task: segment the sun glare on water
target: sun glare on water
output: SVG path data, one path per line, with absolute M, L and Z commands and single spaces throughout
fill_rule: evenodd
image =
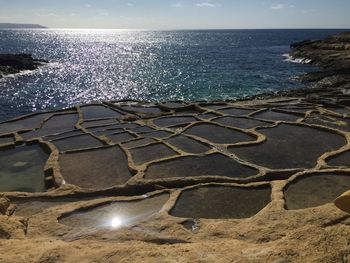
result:
M 122 222 L 120 218 L 118 217 L 114 217 L 111 222 L 111 227 L 113 228 L 117 228 L 121 226 L 122 224 Z

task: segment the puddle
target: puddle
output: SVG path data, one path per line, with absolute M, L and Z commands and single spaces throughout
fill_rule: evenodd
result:
M 267 110 L 267 111 L 260 112 L 256 114 L 253 115 L 254 118 L 265 119 L 263 120 L 280 121 L 289 121 L 294 122 L 302 117 L 295 115 L 284 113 L 276 112 L 271 110 Z
M 184 108 L 184 107 L 188 106 L 188 104 L 181 102 L 164 102 L 166 103 L 162 103 L 162 106 L 166 107 L 166 108 L 175 110 Z
M 211 142 L 221 144 L 234 144 L 240 142 L 254 141 L 256 139 L 255 138 L 249 135 L 242 132 L 231 129 L 226 128 L 210 124 L 201 124 L 193 126 L 185 131 L 186 134 L 194 135 L 205 139 Z
M 181 157 L 170 160 L 165 161 L 158 163 L 151 164 L 146 171 L 145 177 L 148 179 L 162 179 L 176 177 L 185 177 L 208 176 L 225 176 L 235 178 L 244 178 L 252 176 L 258 174 L 258 171 L 252 168 L 243 165 L 221 154 L 212 154 L 205 156 L 199 157 L 195 156 L 187 157 Z
M 174 207 L 171 211 L 170 214 L 177 217 L 192 218 L 223 219 L 236 218 L 236 219 L 252 217 L 265 207 L 271 200 L 271 188 L 267 186 L 266 187 L 246 188 L 223 186 L 208 186 L 191 189 L 182 192 Z
M 183 227 L 187 229 L 188 230 L 189 230 L 194 233 L 198 233 L 200 229 L 200 220 L 196 219 L 188 219 L 190 220 L 186 220 L 182 223 Z
M 179 116 L 177 117 L 166 117 L 155 120 L 154 119 L 154 124 L 160 127 L 168 127 L 180 125 L 185 124 L 189 124 L 197 121 L 194 117 L 186 116 Z
M 157 142 L 154 139 L 150 138 L 145 138 L 141 139 L 137 139 L 129 142 L 127 142 L 123 144 L 125 147 L 129 149 L 139 147 L 152 143 Z
M 14 121 L 7 122 L 3 123 L 0 124 L 0 134 L 12 133 L 13 132 L 32 129 L 39 128 L 43 121 L 47 118 L 51 116 L 53 114 L 45 113 L 43 114 L 39 114 L 28 117 Z
M 260 144 L 253 145 L 242 147 L 233 147 L 229 149 L 241 158 L 258 165 L 274 169 L 305 168 L 311 168 L 315 166 L 318 158 L 326 152 L 338 149 L 346 143 L 346 141 L 342 136 L 316 129 L 311 128 L 304 126 L 282 124 L 277 127 L 259 130 L 259 132 L 267 136 L 267 141 Z
M 10 149 L 0 151 L 0 192 L 41 192 L 46 191 L 44 179 L 44 167 L 48 158 L 48 156 L 39 145 L 25 145 Z
M 163 194 L 152 197 L 133 201 L 124 201 L 116 202 L 105 205 L 87 210 L 73 213 L 60 219 L 59 223 L 70 226 L 80 228 L 107 228 L 116 229 L 124 226 L 128 226 L 147 219 L 154 214 L 160 211 L 163 206 L 167 201 L 169 197 L 169 194 Z
M 315 110 L 315 108 L 311 107 L 297 107 L 287 106 L 283 106 L 285 107 L 281 107 L 279 108 L 287 111 L 300 113 L 305 114 L 307 114 L 305 113 L 311 110 Z
M 74 130 L 72 131 L 66 132 L 55 135 L 50 135 L 43 137 L 44 139 L 49 140 L 54 140 L 66 138 L 79 135 L 84 135 L 85 133 L 80 130 Z
M 120 123 L 117 120 L 113 119 L 109 119 L 105 120 L 101 120 L 93 121 L 84 122 L 81 126 L 85 128 L 90 128 L 104 126 L 109 126 Z
M 208 105 L 204 104 L 199 105 L 202 107 L 204 107 L 211 110 L 215 110 L 222 109 L 226 107 L 228 107 L 228 105 L 226 104 L 206 104 Z
M 131 128 L 130 130 L 136 133 L 144 133 L 156 131 L 154 129 L 148 126 L 140 126 L 142 127 Z
M 332 118 L 318 115 L 320 116 L 312 116 L 306 119 L 305 123 L 319 125 L 337 129 L 337 130 L 350 131 L 350 120 L 348 119 L 338 118 L 332 117 Z
M 197 116 L 203 119 L 207 119 L 205 120 L 211 119 L 217 117 L 218 117 L 220 116 L 213 113 L 203 113 L 205 114 L 201 114 Z
M 151 145 L 138 148 L 137 148 L 130 150 L 131 154 L 136 165 L 138 165 L 149 162 L 155 160 L 173 156 L 177 155 L 177 153 L 167 146 L 161 143 Z
M 146 133 L 142 134 L 142 136 L 147 137 L 159 138 L 160 139 L 172 136 L 173 134 L 173 133 L 165 131 L 153 131 L 155 132 Z
M 33 131 L 21 134 L 22 137 L 27 140 L 27 139 L 45 136 L 55 134 L 61 133 L 74 130 L 75 126 L 78 121 L 78 114 L 66 114 L 62 115 L 59 115 L 51 117 L 50 119 L 46 121 L 40 129 Z
M 327 161 L 328 165 L 333 166 L 344 166 L 349 167 L 350 165 L 350 151 L 347 151 L 343 153 L 334 157 L 333 157 Z
M 82 136 L 77 136 L 63 139 L 55 140 L 51 142 L 56 146 L 58 150 L 62 152 L 66 151 L 84 149 L 96 147 L 103 146 L 103 143 L 98 140 L 90 135 L 80 135 Z
M 187 137 L 183 135 L 179 135 L 175 137 L 173 137 L 171 138 L 166 140 L 167 142 L 181 150 L 190 153 L 204 153 L 211 149 L 207 146 L 201 143 Z
M 101 131 L 96 131 L 92 133 L 96 136 L 111 135 L 125 133 L 125 130 L 124 129 L 120 129 L 116 128 L 118 129 L 105 130 Z
M 61 197 L 59 198 L 53 198 L 47 199 L 39 198 L 23 200 L 11 200 L 16 206 L 15 212 L 15 216 L 29 217 L 42 212 L 47 209 L 57 206 L 63 205 L 68 203 L 71 202 L 83 201 L 83 198 L 77 198 Z
M 109 188 L 116 185 L 120 185 L 125 183 L 130 179 L 132 175 L 129 170 L 128 165 L 127 158 L 124 152 L 118 147 L 113 147 L 111 148 L 106 148 L 94 150 L 63 154 L 59 158 L 59 162 L 62 174 L 67 183 L 73 184 L 83 188 L 94 189 L 100 189 Z
M 138 113 L 145 113 L 158 114 L 163 112 L 162 110 L 157 107 L 149 107 L 131 106 L 123 106 L 123 108 L 124 110 L 133 112 Z
M 107 125 L 95 127 L 89 128 L 86 129 L 90 132 L 98 132 L 110 130 L 122 129 L 120 130 L 127 128 L 134 128 L 139 126 L 139 125 L 131 123 L 125 123 L 123 124 L 119 124 Z
M 94 106 L 89 106 L 81 107 L 81 110 L 83 114 L 83 118 L 86 120 L 91 119 L 113 118 L 120 118 L 122 115 L 118 112 L 111 109 L 103 106 L 101 105 L 96 105 Z
M 290 183 L 284 191 L 284 194 L 286 202 L 286 208 L 290 210 L 301 209 L 319 206 L 328 203 L 333 202 L 335 199 L 346 191 L 350 189 L 350 175 L 324 174 L 319 175 L 313 175 L 305 177 L 300 178 Z
M 105 136 L 108 138 L 114 143 L 118 143 L 133 140 L 131 139 L 135 139 L 135 136 L 127 132 L 123 132 L 125 133 L 121 133 L 109 135 Z
M 221 118 L 215 119 L 214 122 L 227 126 L 235 127 L 245 129 L 249 129 L 260 126 L 267 126 L 271 125 L 271 123 L 265 122 L 258 120 L 251 119 L 247 118 L 243 118 L 227 117 L 223 117 Z
M 242 116 L 247 115 L 257 110 L 253 109 L 249 109 L 239 108 L 226 108 L 224 109 L 220 109 L 219 112 L 230 115 L 238 116 Z

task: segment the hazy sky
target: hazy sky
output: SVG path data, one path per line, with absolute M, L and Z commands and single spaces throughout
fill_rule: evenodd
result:
M 227 28 L 350 28 L 350 0 L 182 0 L 88 0 L 0 0 L 0 22 L 36 23 L 55 28 L 123 28 L 146 29 L 184 29 Z

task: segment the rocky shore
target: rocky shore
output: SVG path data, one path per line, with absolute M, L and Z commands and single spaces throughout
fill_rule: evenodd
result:
M 291 54 L 294 58 L 307 59 L 310 64 L 318 66 L 320 70 L 300 76 L 300 80 L 310 84 L 306 89 L 286 92 L 282 95 L 298 95 L 305 96 L 308 101 L 314 102 L 319 101 L 331 105 L 337 106 L 341 105 L 348 106 L 350 105 L 350 32 L 344 32 L 344 33 L 332 36 L 329 37 L 323 40 L 309 40 L 297 43 L 291 45 L 292 50 Z
M 48 63 L 48 61 L 39 59 L 34 59 L 31 54 L 0 54 L 0 78 L 10 74 L 16 74 L 26 70 L 34 70 L 47 63 Z
M 350 215 L 337 208 L 332 201 L 350 188 L 350 108 L 348 102 L 348 63 L 346 58 L 350 51 L 347 47 L 348 33 L 322 40 L 293 44 L 294 57 L 310 59 L 321 71 L 303 76 L 304 80 L 313 81 L 309 89 L 295 91 L 264 99 L 254 99 L 236 102 L 182 102 L 146 103 L 134 101 L 115 101 L 79 106 L 64 110 L 32 114 L 0 124 L 0 262 L 331 262 L 350 262 Z

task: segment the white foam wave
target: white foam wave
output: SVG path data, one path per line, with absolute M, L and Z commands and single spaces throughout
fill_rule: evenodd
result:
M 4 81 L 7 79 L 14 79 L 23 76 L 33 75 L 40 71 L 49 69 L 50 68 L 57 68 L 61 65 L 59 63 L 55 62 L 51 63 L 46 63 L 42 65 L 38 68 L 34 70 L 23 70 L 18 73 L 4 75 L 0 80 Z
M 303 58 L 295 58 L 289 54 L 283 54 L 282 56 L 285 58 L 284 61 L 291 62 L 291 63 L 306 64 L 310 64 L 312 60 L 311 59 Z

